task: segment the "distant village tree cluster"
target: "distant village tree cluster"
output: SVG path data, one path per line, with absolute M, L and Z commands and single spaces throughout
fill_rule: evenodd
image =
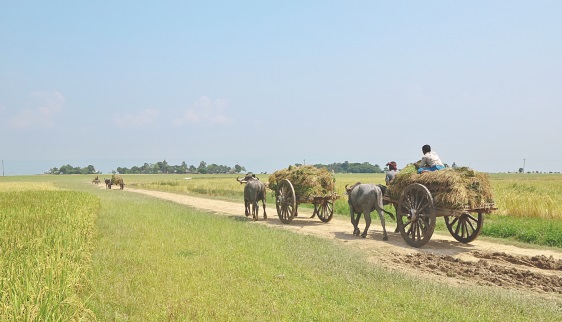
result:
M 145 163 L 141 166 L 134 166 L 130 168 L 124 167 L 118 167 L 112 173 L 127 174 L 218 174 L 239 173 L 247 171 L 245 167 L 237 164 L 233 168 L 225 165 L 208 164 L 204 161 L 200 162 L 199 166 L 191 165 L 188 166 L 184 161 L 179 165 L 170 165 L 165 159 L 164 161 L 153 163 Z M 342 163 L 334 163 L 326 165 L 322 164 L 315 164 L 314 167 L 321 168 L 325 168 L 334 173 L 384 173 L 385 169 L 383 169 L 377 164 L 373 165 L 367 162 L 359 163 L 351 163 L 346 161 Z M 69 165 L 64 165 L 59 168 L 55 167 L 45 172 L 45 174 L 61 175 L 62 174 L 100 174 L 101 172 L 97 171 L 93 165 L 82 168 Z M 295 166 L 301 166 L 302 164 L 296 163 Z
M 385 171 L 377 164 L 373 165 L 367 162 L 359 163 L 351 163 L 347 161 L 341 163 L 334 163 L 327 165 L 317 164 L 313 165 L 318 168 L 326 168 L 331 171 L 335 173 L 382 173 Z
M 224 165 L 211 164 L 209 165 L 202 160 L 197 168 L 193 165 L 188 166 L 184 161 L 181 165 L 170 165 L 165 160 L 161 162 L 151 163 L 145 163 L 141 166 L 134 166 L 130 168 L 124 167 L 119 167 L 112 173 L 127 174 L 184 174 L 188 173 L 199 174 L 215 174 L 238 173 L 246 171 L 245 167 L 238 165 L 238 164 L 233 167 L 229 167 Z M 96 170 L 93 164 L 83 168 L 78 167 L 74 167 L 70 165 L 64 165 L 59 168 L 55 167 L 45 171 L 45 174 L 59 175 L 68 174 L 100 174 L 101 172 Z
M 89 165 L 86 167 L 82 168 L 78 167 L 74 167 L 68 164 L 64 165 L 59 168 L 56 167 L 52 168 L 45 172 L 45 174 L 53 174 L 57 175 L 64 174 L 97 174 L 99 173 L 95 168 L 93 165 Z
M 196 174 L 215 174 L 238 173 L 246 171 L 245 167 L 241 166 L 237 164 L 233 167 L 222 165 L 212 164 L 208 165 L 205 161 L 201 161 L 198 167 L 192 165 L 188 166 L 184 161 L 181 165 L 170 165 L 165 160 L 161 162 L 152 163 L 145 163 L 141 166 L 134 166 L 130 168 L 122 167 L 117 167 L 117 172 L 120 174 L 172 174 L 176 173 L 181 174 L 191 173 Z

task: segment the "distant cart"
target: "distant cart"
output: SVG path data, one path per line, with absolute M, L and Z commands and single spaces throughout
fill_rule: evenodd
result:
M 436 217 L 444 217 L 447 228 L 453 237 L 458 241 L 464 243 L 469 243 L 477 238 L 483 226 L 484 218 L 484 214 L 488 214 L 497 209 L 493 203 L 486 203 L 477 207 L 469 207 L 467 206 L 453 209 L 438 207 L 434 204 L 434 199 L 431 192 L 425 185 L 418 183 L 412 183 L 401 191 L 398 200 L 393 200 L 386 196 L 382 198 L 387 202 L 393 204 L 396 210 L 396 214 L 397 226 L 404 240 L 410 245 L 414 247 L 421 247 L 429 241 L 434 231 L 436 222 Z
M 334 202 L 340 197 L 333 191 L 321 196 L 311 196 L 297 195 L 295 192 L 295 188 L 291 182 L 287 179 L 284 179 L 279 182 L 275 191 L 277 212 L 280 220 L 285 224 L 289 224 L 298 214 L 298 205 L 302 203 L 309 203 L 314 205 L 314 210 L 312 216 L 309 218 L 314 218 L 316 216 L 323 222 L 327 223 L 332 219 L 334 210 Z

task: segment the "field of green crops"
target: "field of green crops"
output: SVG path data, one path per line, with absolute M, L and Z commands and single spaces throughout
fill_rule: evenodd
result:
M 126 192 L 128 187 L 138 187 L 201 195 L 241 202 L 243 186 L 235 181 L 235 176 L 174 176 L 169 175 L 125 176 L 125 191 L 100 189 L 91 183 L 91 177 L 78 176 L 46 176 L 0 177 L 0 321 L 163 321 L 211 320 L 216 321 L 327 321 L 402 320 L 461 321 L 556 321 L 562 317 L 561 300 L 481 286 L 452 287 L 435 281 L 418 279 L 384 270 L 363 261 L 360 252 L 316 238 L 254 225 L 249 220 L 216 216 L 171 203 Z M 485 220 L 485 229 L 497 230 L 508 239 L 523 235 L 532 243 L 553 242 L 562 231 L 561 220 L 562 175 L 493 175 L 492 179 L 499 211 Z M 336 190 L 342 197 L 335 208 L 339 216 L 347 216 L 347 205 L 343 193 L 345 184 L 364 182 L 383 183 L 383 175 L 336 175 Z M 273 194 L 269 191 L 268 202 L 273 203 Z M 453 299 L 444 306 L 443 299 Z
M 95 231 L 95 219 L 99 210 L 99 200 L 96 196 L 82 192 L 57 190 L 51 183 L 34 183 L 29 191 L 30 184 L 0 184 L 0 321 L 38 321 L 92 319 L 93 315 L 78 294 L 85 286 L 87 268 L 90 264 L 93 247 L 93 235 Z

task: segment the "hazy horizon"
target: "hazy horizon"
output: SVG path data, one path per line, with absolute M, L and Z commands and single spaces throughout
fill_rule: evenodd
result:
M 7 176 L 36 175 L 43 174 L 54 167 L 59 168 L 65 165 L 69 165 L 82 168 L 93 165 L 95 169 L 103 174 L 110 174 L 119 167 L 131 168 L 134 166 L 142 166 L 145 162 L 151 164 L 163 161 L 166 159 L 151 161 L 129 160 L 94 160 L 94 162 L 89 162 L 82 160 L 82 162 L 67 162 L 62 160 L 40 161 L 13 161 L 3 160 L 2 175 Z M 168 164 L 173 166 L 178 165 L 185 161 L 188 166 L 193 166 L 198 167 L 201 161 L 205 161 L 208 165 L 212 164 L 223 165 L 233 168 L 237 163 L 231 164 L 203 160 L 191 163 L 184 160 L 174 161 L 166 160 Z M 249 172 L 260 173 L 265 172 L 269 174 L 287 167 L 293 164 L 288 164 L 284 167 L 280 168 L 271 169 L 254 165 L 248 165 L 240 164 Z M 535 169 L 532 164 L 525 162 L 525 172 L 533 172 L 538 171 L 541 173 L 560 173 L 560 171 Z M 320 163 L 326 165 L 336 163 L 342 163 L 346 161 L 353 163 L 359 163 L 368 162 L 374 165 L 377 164 L 384 170 L 386 162 L 374 163 L 367 161 L 342 160 L 324 163 Z M 518 171 L 518 169 L 523 167 L 523 160 L 521 160 L 521 164 L 518 168 L 495 171 L 486 171 L 479 169 L 473 169 L 477 171 L 492 173 L 513 173 Z M 303 164 L 311 164 L 303 160 L 297 163 Z M 459 166 L 465 166 L 465 165 L 454 162 Z M 447 164 L 451 166 L 453 162 Z M 405 164 L 399 167 L 400 168 L 406 165 Z

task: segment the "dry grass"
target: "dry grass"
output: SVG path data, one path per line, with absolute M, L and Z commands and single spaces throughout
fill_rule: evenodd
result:
M 440 207 L 455 209 L 468 207 L 473 209 L 484 206 L 485 204 L 494 202 L 492 189 L 488 174 L 477 172 L 467 167 L 457 168 L 451 168 L 419 174 L 418 175 L 413 165 L 409 165 L 398 174 L 394 181 L 390 185 L 387 193 L 393 200 L 398 200 L 400 193 L 409 185 L 413 183 L 420 183 L 427 187 L 432 194 L 436 205 Z
M 0 192 L 21 191 L 27 191 L 32 189 L 36 191 L 41 190 L 41 191 L 52 190 L 61 190 L 54 186 L 52 182 L 4 182 L 0 184 Z
M 313 196 L 322 196 L 329 195 L 335 190 L 335 177 L 331 172 L 324 168 L 319 169 L 312 166 L 290 166 L 289 168 L 277 171 L 269 176 L 269 188 L 273 190 L 277 190 L 277 186 L 280 181 L 287 178 L 292 184 L 295 190 L 295 194 L 301 198 L 308 199 Z

